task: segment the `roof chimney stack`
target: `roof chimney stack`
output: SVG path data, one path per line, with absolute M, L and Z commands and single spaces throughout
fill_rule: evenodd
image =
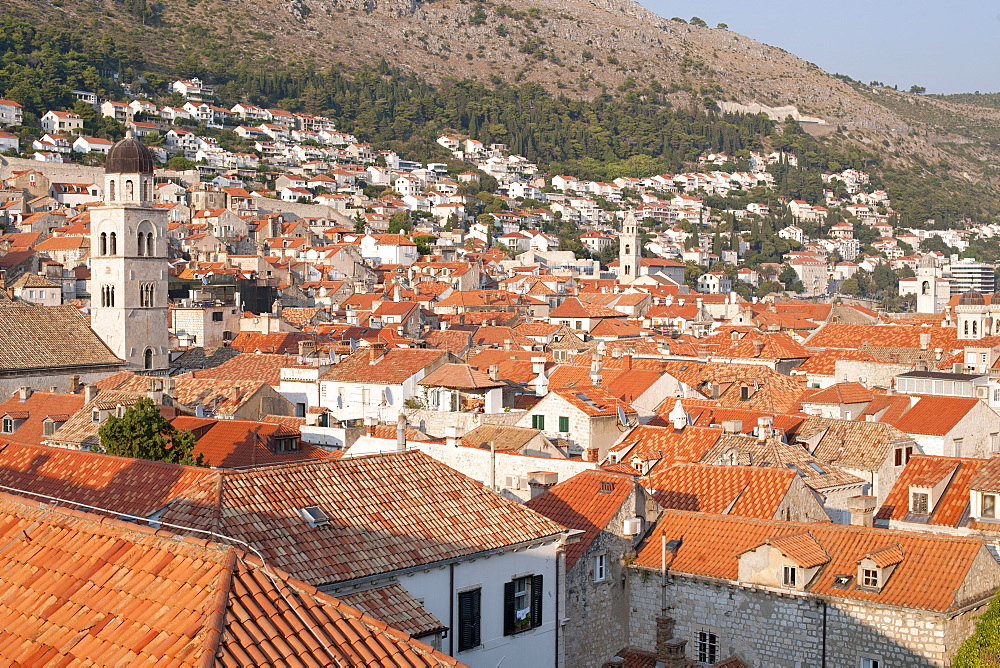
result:
M 32 389 L 28 387 L 18 387 L 19 402 L 23 402 L 27 401 L 30 397 L 32 393 Z
M 488 368 L 488 374 L 491 381 L 499 381 L 499 364 L 491 364 Z
M 96 397 L 100 391 L 98 387 L 92 384 L 84 386 L 84 399 L 85 403 L 89 403 L 93 401 Z
M 381 342 L 375 342 L 369 345 L 369 361 L 370 365 L 376 364 L 385 354 L 385 343 Z
M 848 509 L 850 513 L 850 524 L 856 526 L 861 526 L 871 528 L 873 527 L 873 521 L 876 504 L 876 498 L 873 496 L 855 496 L 848 498 L 847 503 Z
M 397 421 L 396 440 L 396 452 L 403 452 L 406 448 L 406 436 L 407 418 L 403 413 L 399 413 Z

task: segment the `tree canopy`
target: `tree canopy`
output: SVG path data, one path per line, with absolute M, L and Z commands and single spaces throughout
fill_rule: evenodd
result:
M 195 456 L 192 451 L 197 441 L 191 432 L 178 430 L 160 414 L 158 407 L 148 398 L 143 397 L 125 411 L 122 417 L 111 414 L 98 430 L 101 447 L 107 454 L 187 465 L 202 465 L 202 455 Z

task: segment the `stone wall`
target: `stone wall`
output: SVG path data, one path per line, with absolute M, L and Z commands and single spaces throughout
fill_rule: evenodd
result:
M 845 600 L 825 602 L 813 597 L 671 575 L 667 589 L 667 614 L 677 621 L 675 636 L 687 641 L 686 654 L 689 659 L 698 659 L 697 633 L 706 631 L 716 634 L 719 642 L 718 661 L 736 654 L 751 665 L 787 668 L 822 665 L 825 645 L 825 664 L 829 666 L 858 666 L 862 657 L 879 659 L 882 666 L 944 666 L 971 629 L 980 609 L 970 611 L 951 619 L 937 615 Z M 655 650 L 655 618 L 661 614 L 660 573 L 634 568 L 628 570 L 630 608 L 629 645 L 634 648 L 649 651 Z
M 91 183 L 97 183 L 103 190 L 104 182 L 104 172 L 103 167 L 92 167 L 75 164 L 49 163 L 28 159 L 9 157 L 0 157 L 0 179 L 9 177 L 13 171 L 20 171 L 32 169 L 43 174 L 52 182 Z
M 445 437 L 445 427 L 453 426 L 457 428 L 459 437 L 472 430 L 486 424 L 491 424 L 509 426 L 515 425 L 521 417 L 525 416 L 525 411 L 516 411 L 496 413 L 483 413 L 449 412 L 421 409 L 406 409 L 404 413 L 410 426 L 435 437 Z
M 623 535 L 624 521 L 642 514 L 642 508 L 637 513 L 635 493 L 632 493 L 609 523 L 606 530 L 599 533 L 584 553 L 572 566 L 566 574 L 566 616 L 569 620 L 564 627 L 566 665 L 580 668 L 600 668 L 604 662 L 625 646 L 628 632 L 630 603 L 623 556 L 635 549 L 639 538 Z M 594 582 L 594 559 L 599 554 L 605 554 L 606 576 L 604 582 Z M 656 519 L 655 503 L 648 499 L 647 506 L 650 510 L 649 520 Z

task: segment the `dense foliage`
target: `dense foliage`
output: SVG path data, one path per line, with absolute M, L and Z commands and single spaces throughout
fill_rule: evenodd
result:
M 106 453 L 121 456 L 190 465 L 202 465 L 202 455 L 194 456 L 192 451 L 197 441 L 191 432 L 178 430 L 160 414 L 158 407 L 150 399 L 143 397 L 127 409 L 122 417 L 110 415 L 98 430 L 101 447 Z
M 977 620 L 975 632 L 963 642 L 955 656 L 952 665 L 956 668 L 975 668 L 1000 666 L 1000 599 L 994 598 L 984 614 Z

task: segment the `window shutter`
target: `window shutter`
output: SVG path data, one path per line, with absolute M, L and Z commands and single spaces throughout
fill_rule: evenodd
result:
M 472 591 L 459 593 L 459 651 L 464 651 L 478 646 L 481 642 L 480 629 L 480 616 L 481 590 L 477 589 Z
M 504 620 L 504 630 L 503 632 L 505 636 L 512 635 L 514 630 L 515 612 L 515 602 L 514 597 L 515 583 L 511 581 L 504 584 L 504 590 L 503 610 Z
M 542 621 L 543 587 L 543 575 L 533 575 L 531 583 L 531 600 L 530 604 L 531 610 L 531 624 L 533 628 L 541 625 Z

